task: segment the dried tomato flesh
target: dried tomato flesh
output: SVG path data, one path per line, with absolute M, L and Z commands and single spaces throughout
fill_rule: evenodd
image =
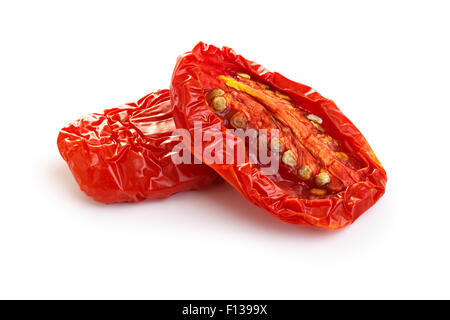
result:
M 170 156 L 173 149 L 179 142 L 172 133 L 175 129 L 168 89 L 146 95 L 136 102 L 105 110 L 102 114 L 96 113 L 88 115 L 72 123 L 60 131 L 57 142 L 60 153 L 68 165 L 81 190 L 94 199 L 103 203 L 124 202 L 135 202 L 147 199 L 161 199 L 181 191 L 206 187 L 217 181 L 218 175 L 206 165 L 194 164 L 174 164 Z
M 340 111 L 332 101 L 323 97 L 310 87 L 291 81 L 277 73 L 272 73 L 261 66 L 238 55 L 229 48 L 220 48 L 200 43 L 194 49 L 179 58 L 172 77 L 171 95 L 177 127 L 189 129 L 193 135 L 195 121 L 202 121 L 203 130 L 214 129 L 222 131 L 225 138 L 228 134 L 226 130 L 232 128 L 249 129 L 279 129 L 279 140 L 274 144 L 267 142 L 272 146 L 276 146 L 281 162 L 279 171 L 271 175 L 262 174 L 260 165 L 248 161 L 243 164 L 216 163 L 210 159 L 204 161 L 236 188 L 245 198 L 283 220 L 291 223 L 306 224 L 335 229 L 351 223 L 380 198 L 385 189 L 386 173 L 362 134 Z M 191 145 L 192 152 L 197 156 L 205 156 Z M 212 143 L 205 142 L 202 147 L 202 151 L 208 148 Z
M 282 177 L 279 173 L 272 179 L 282 185 L 289 186 L 299 192 L 301 196 L 314 198 L 327 197 L 331 194 L 335 194 L 350 185 L 364 179 L 364 175 L 359 170 L 356 159 L 351 159 L 339 146 L 338 141 L 326 133 L 326 124 L 321 121 L 320 125 L 313 121 L 307 119 L 308 113 L 299 106 L 290 101 L 290 97 L 271 88 L 267 85 L 250 79 L 248 75 L 240 73 L 233 75 L 221 75 L 217 77 L 206 73 L 201 75 L 200 80 L 205 92 L 206 98 L 212 90 L 222 89 L 228 108 L 216 114 L 224 121 L 224 125 L 229 128 L 239 128 L 233 125 L 231 119 L 241 112 L 246 121 L 246 125 L 240 129 L 276 129 L 280 130 L 279 141 L 284 147 L 284 151 L 279 152 L 281 159 L 283 152 L 293 152 L 296 165 L 290 166 L 281 162 L 284 167 L 281 172 L 286 173 Z M 318 186 L 314 182 L 314 177 L 321 173 L 330 175 L 330 179 L 325 188 L 319 189 L 324 194 L 315 194 L 307 191 L 314 190 L 318 193 Z M 299 177 L 297 171 L 307 167 L 311 177 L 306 179 Z M 294 183 L 302 184 L 301 188 Z

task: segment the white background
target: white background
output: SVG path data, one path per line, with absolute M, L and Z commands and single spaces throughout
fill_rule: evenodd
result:
M 1 117 L 0 196 L 0 298 L 262 298 L 266 299 L 331 298 L 450 298 L 449 175 L 448 171 L 449 149 L 450 26 L 448 1 L 242 1 L 2 1 L 0 5 L 0 89 Z M 56 140 L 59 129 L 82 115 L 133 101 L 154 90 L 168 87 L 176 56 L 190 50 L 199 40 L 219 46 L 227 45 L 246 57 L 299 82 L 309 85 L 336 102 L 341 109 L 362 131 L 387 170 L 389 180 L 385 196 L 351 226 L 336 232 L 331 232 L 286 224 L 248 203 L 230 186 L 223 184 L 202 191 L 182 193 L 162 201 L 112 205 L 97 204 L 81 192 L 57 150 Z

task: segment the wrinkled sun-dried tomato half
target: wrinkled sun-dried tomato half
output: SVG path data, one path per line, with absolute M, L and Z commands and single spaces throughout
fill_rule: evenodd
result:
M 178 138 L 173 135 L 175 127 L 172 115 L 172 106 L 170 102 L 168 90 L 162 90 L 147 95 L 136 102 L 106 110 L 101 114 L 96 113 L 88 115 L 72 123 L 60 131 L 57 142 L 60 153 L 68 165 L 81 189 L 88 195 L 98 201 L 106 203 L 121 202 L 135 202 L 147 199 L 156 199 L 165 198 L 177 192 L 205 187 L 211 184 L 218 179 L 217 174 L 207 166 L 199 164 L 189 163 L 174 164 L 170 156 L 174 147 L 179 144 Z
M 342 227 L 352 222 L 371 206 L 383 195 L 387 178 L 384 170 L 362 134 L 342 113 L 332 101 L 325 98 L 309 87 L 292 81 L 277 73 L 271 73 L 261 66 L 236 54 L 229 48 L 220 48 L 200 43 L 195 48 L 178 59 L 172 78 L 171 95 L 177 127 L 189 129 L 193 139 L 200 120 L 202 131 L 215 130 L 223 133 L 222 139 L 229 139 L 230 129 L 253 129 L 259 132 L 277 130 L 277 136 L 266 135 L 267 147 L 279 160 L 279 171 L 269 174 L 262 173 L 261 164 L 250 161 L 249 153 L 244 163 L 218 163 L 203 152 L 216 141 L 204 141 L 200 149 L 192 144 L 191 149 L 196 156 L 201 158 L 237 189 L 248 200 L 287 222 L 312 225 L 334 229 Z M 243 144 L 248 153 L 248 141 L 238 139 L 237 144 Z M 224 154 L 231 151 L 223 149 Z

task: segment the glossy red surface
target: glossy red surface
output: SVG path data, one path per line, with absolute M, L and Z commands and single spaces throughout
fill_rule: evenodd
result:
M 221 49 L 200 42 L 194 49 L 179 58 L 173 73 L 170 92 L 174 109 L 173 114 L 177 127 L 188 129 L 194 138 L 194 122 L 201 121 L 203 130 L 220 130 L 224 139 L 228 139 L 226 129 L 228 119 L 217 114 L 209 106 L 206 94 L 211 88 L 212 80 L 224 75 L 234 75 L 242 72 L 250 75 L 253 80 L 266 84 L 291 98 L 292 104 L 323 119 L 327 133 L 338 141 L 341 147 L 349 156 L 353 164 L 348 166 L 352 175 L 336 192 L 318 197 L 310 197 L 301 192 L 295 192 L 295 182 L 288 179 L 265 175 L 261 171 L 259 166 L 248 161 L 242 164 L 219 164 L 204 154 L 204 150 L 211 146 L 212 142 L 204 142 L 200 150 L 191 145 L 191 150 L 198 158 L 202 156 L 205 162 L 238 190 L 248 200 L 286 222 L 316 226 L 333 229 L 337 229 L 352 223 L 384 194 L 387 179 L 386 173 L 364 137 L 356 127 L 338 108 L 332 101 L 323 97 L 310 87 L 292 81 L 277 73 L 270 72 L 260 65 L 238 55 L 231 49 L 225 47 Z M 238 140 L 236 144 L 244 144 L 243 140 Z M 213 87 L 221 87 L 217 82 Z M 337 176 L 344 171 L 335 172 Z M 295 127 L 295 122 L 291 127 Z
M 205 187 L 215 182 L 219 177 L 214 171 L 205 165 L 199 164 L 183 164 L 175 165 L 170 156 L 173 147 L 180 142 L 171 135 L 175 127 L 172 115 L 172 107 L 170 103 L 168 90 L 163 90 L 147 95 L 136 102 L 106 110 L 102 114 L 90 114 L 72 123 L 60 131 L 57 142 L 60 153 L 68 165 L 81 189 L 88 195 L 96 200 L 104 203 L 123 202 L 135 202 L 147 199 L 158 199 L 167 197 L 177 192 Z

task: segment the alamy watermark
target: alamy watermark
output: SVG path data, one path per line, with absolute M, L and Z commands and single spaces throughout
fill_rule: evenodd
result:
M 208 128 L 204 129 L 201 122 L 194 122 L 193 137 L 193 141 L 189 130 L 183 129 L 176 129 L 173 133 L 174 139 L 181 141 L 172 149 L 171 158 L 174 164 L 189 164 L 193 163 L 198 164 L 204 163 L 209 164 L 231 164 L 242 165 L 249 163 L 260 166 L 262 173 L 266 175 L 271 175 L 278 172 L 280 158 L 278 152 L 270 150 L 269 146 L 271 141 L 279 141 L 279 129 L 245 129 L 227 129 L 225 132 L 218 128 Z M 193 162 L 190 149 L 192 146 L 195 156 Z

